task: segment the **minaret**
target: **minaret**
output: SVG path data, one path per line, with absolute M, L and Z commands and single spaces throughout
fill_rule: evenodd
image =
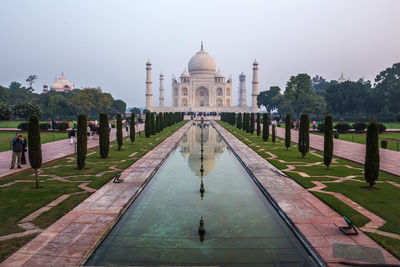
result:
M 240 107 L 244 107 L 247 106 L 246 101 L 246 77 L 244 73 L 242 72 L 239 76 L 240 85 L 239 92 L 239 105 Z
M 151 112 L 152 108 L 152 83 L 151 72 L 152 68 L 151 67 L 151 63 L 149 59 L 146 64 L 146 102 L 146 109 L 150 110 Z
M 159 105 L 160 107 L 164 107 L 164 98 L 165 100 L 164 95 L 164 77 L 163 73 L 160 73 L 160 79 L 159 77 L 160 81 L 159 94 Z
M 258 88 L 258 64 L 256 60 L 255 60 L 253 64 L 253 72 L 252 91 L 252 106 L 251 108 L 252 112 L 258 112 L 257 102 Z

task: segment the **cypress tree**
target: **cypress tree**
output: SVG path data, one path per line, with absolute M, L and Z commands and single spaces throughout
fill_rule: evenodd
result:
M 325 117 L 324 128 L 324 163 L 328 169 L 331 163 L 333 155 L 333 144 L 334 146 L 333 139 L 333 121 L 332 116 L 328 115 Z
M 103 159 L 108 157 L 109 149 L 109 136 L 110 132 L 109 125 L 108 114 L 106 113 L 100 113 L 100 120 L 99 137 L 100 153 L 100 157 L 103 158 Z
M 245 131 L 246 131 L 246 114 L 244 111 L 242 118 L 242 130 Z
M 302 159 L 309 151 L 309 118 L 308 114 L 302 114 L 300 120 L 300 128 L 299 133 L 298 148 L 302 155 Z
M 132 143 L 135 141 L 135 113 L 132 112 L 131 117 L 130 132 L 130 139 Z
M 149 138 L 151 133 L 150 128 L 150 114 L 149 112 L 145 114 L 145 135 L 148 139 Z
M 116 134 L 118 146 L 118 151 L 121 151 L 123 145 L 123 141 L 122 124 L 122 119 L 121 114 L 117 114 L 117 130 Z
M 154 114 L 152 111 L 150 114 L 150 131 L 151 135 L 155 135 L 156 131 L 155 126 L 155 119 Z
M 272 131 L 271 135 L 272 139 L 272 143 L 274 144 L 276 140 L 276 126 L 274 123 L 272 126 Z
M 237 127 L 239 130 L 242 129 L 242 113 L 239 113 L 237 117 Z
M 263 116 L 263 141 L 267 142 L 269 138 L 269 117 L 268 113 L 264 113 Z
M 250 126 L 250 133 L 253 134 L 255 129 L 254 122 L 254 117 L 255 119 L 254 113 L 251 113 L 250 118 L 250 122 L 249 120 Z
M 257 124 L 257 136 L 260 136 L 261 131 L 260 118 L 260 113 L 257 113 L 257 120 L 256 118 Z
M 290 114 L 288 114 L 286 115 L 285 124 L 285 145 L 287 150 L 288 150 L 291 144 L 291 119 Z
M 35 171 L 36 189 L 40 188 L 39 187 L 38 170 L 41 167 L 42 161 L 41 139 L 40 136 L 39 119 L 37 115 L 33 115 L 29 118 L 28 133 L 28 143 L 29 151 L 28 149 L 30 165 Z
M 364 172 L 365 180 L 369 183 L 369 187 L 372 188 L 379 176 L 380 160 L 378 140 L 379 140 L 378 124 L 374 119 L 369 124 L 367 129 L 366 144 L 366 153 L 364 167 Z
M 251 129 L 249 128 L 251 127 L 250 124 L 250 114 L 248 113 L 246 113 L 246 132 L 249 133 L 250 133 Z
M 77 167 L 80 171 L 81 170 L 85 167 L 86 156 L 87 152 L 87 118 L 85 114 L 81 114 L 78 116 L 77 133 Z
M 160 112 L 159 114 L 160 120 L 160 132 L 163 131 L 164 126 L 164 122 L 163 113 Z
M 160 118 L 158 114 L 155 114 L 156 118 L 155 125 L 155 132 L 158 133 L 160 132 Z

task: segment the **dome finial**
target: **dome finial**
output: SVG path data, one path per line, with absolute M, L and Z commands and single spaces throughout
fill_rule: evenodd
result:
M 201 41 L 201 50 L 203 50 L 203 41 Z

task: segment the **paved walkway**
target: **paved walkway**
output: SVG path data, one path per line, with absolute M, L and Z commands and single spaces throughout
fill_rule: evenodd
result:
M 98 242 L 100 242 L 103 236 L 114 224 L 122 214 L 124 210 L 139 193 L 148 182 L 170 152 L 174 150 L 176 144 L 191 125 L 191 123 L 187 123 L 173 134 L 152 150 L 129 167 L 122 173 L 121 178 L 124 179 L 124 183 L 113 183 L 112 180 L 105 185 L 52 225 L 0 264 L 2 266 L 74 266 L 83 264 L 86 258 Z
M 366 145 L 337 139 L 334 139 L 334 149 L 333 154 L 338 157 L 346 159 L 360 164 L 364 164 L 365 160 Z M 380 170 L 400 177 L 400 168 L 398 168 L 398 164 L 400 164 L 400 152 L 380 148 Z M 323 151 L 324 141 L 324 137 L 320 135 L 310 134 L 310 147 L 318 150 Z M 297 143 L 298 141 L 298 131 L 291 130 L 291 141 Z M 283 128 L 277 127 L 277 136 L 284 139 L 285 137 L 285 129 Z
M 42 145 L 42 164 L 50 162 L 64 157 L 75 153 L 75 146 L 70 144 L 70 139 L 66 139 L 48 143 Z M 22 165 L 22 169 L 18 169 L 15 165 L 14 169 L 10 169 L 12 153 L 12 151 L 5 151 L 0 153 L 0 179 L 5 177 L 31 168 L 29 163 L 29 159 L 28 152 L 26 152 L 27 165 Z M 88 149 L 93 148 L 99 146 L 99 140 L 88 137 Z M 116 129 L 112 129 L 110 133 L 110 141 L 116 141 Z M 139 131 L 144 131 L 144 124 L 139 124 Z M 129 132 L 126 132 L 123 128 L 123 133 L 124 137 L 129 135 Z
M 267 191 L 278 205 L 294 224 L 301 233 L 329 266 L 342 266 L 338 263 L 342 261 L 349 262 L 400 264 L 400 262 L 361 231 L 358 236 L 346 236 L 339 230 L 338 226 L 346 226 L 345 222 L 341 216 L 293 180 L 283 175 L 272 165 L 253 150 L 230 133 L 217 123 L 213 122 L 212 123 L 248 168 Z M 277 158 L 271 152 L 270 157 Z

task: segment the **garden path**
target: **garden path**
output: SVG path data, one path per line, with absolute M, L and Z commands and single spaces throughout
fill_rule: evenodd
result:
M 75 153 L 75 146 L 70 144 L 70 139 L 66 139 L 48 143 L 42 145 L 42 164 L 50 162 L 64 157 Z M 19 169 L 14 165 L 14 169 L 10 169 L 12 155 L 12 151 L 5 151 L 0 153 L 0 179 L 6 177 L 10 175 L 15 174 L 28 169 L 31 169 L 29 162 L 28 152 L 26 152 L 27 164 L 23 165 L 21 169 Z M 98 137 L 96 138 L 88 137 L 88 149 L 93 148 L 99 146 Z M 110 141 L 116 140 L 116 129 L 112 129 L 110 133 Z M 144 124 L 139 124 L 139 131 L 144 131 Z M 124 137 L 129 135 L 129 133 L 123 129 L 123 135 Z

